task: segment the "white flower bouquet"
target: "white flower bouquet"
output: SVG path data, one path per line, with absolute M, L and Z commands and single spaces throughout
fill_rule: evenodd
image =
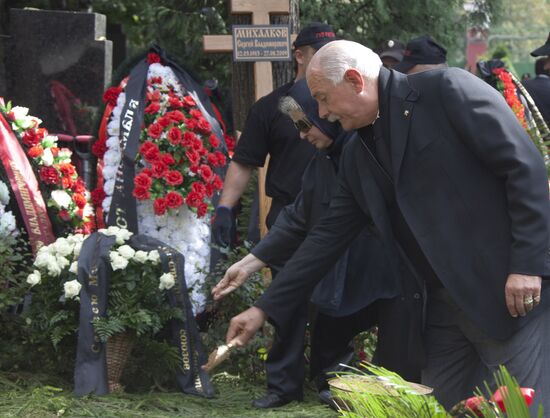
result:
M 98 230 L 104 235 L 117 237 L 109 253 L 110 274 L 109 279 L 107 315 L 92 321 L 96 333 L 103 342 L 116 333 L 129 332 L 139 335 L 156 334 L 170 319 L 181 317 L 181 312 L 169 305 L 165 290 L 171 289 L 175 285 L 176 279 L 171 273 L 162 273 L 159 254 L 157 250 L 146 252 L 132 248 L 130 239 L 133 234 L 127 230 L 116 227 Z M 34 331 L 48 335 L 56 347 L 64 338 L 74 334 L 78 328 L 79 318 L 79 296 L 83 285 L 78 278 L 78 261 L 83 243 L 87 237 L 81 234 L 75 234 L 64 238 L 59 238 L 53 243 L 40 249 L 34 262 L 35 269 L 27 278 L 27 283 L 31 289 L 32 299 L 28 313 L 31 326 Z

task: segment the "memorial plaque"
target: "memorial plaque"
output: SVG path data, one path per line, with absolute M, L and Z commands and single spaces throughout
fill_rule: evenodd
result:
M 292 57 L 291 50 L 291 45 L 290 30 L 288 25 L 235 25 L 232 27 L 233 41 L 233 58 L 235 62 L 258 61 L 290 61 Z

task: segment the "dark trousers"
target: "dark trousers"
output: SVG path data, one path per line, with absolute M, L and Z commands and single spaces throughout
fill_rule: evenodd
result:
M 484 381 L 494 388 L 493 374 L 500 364 L 504 365 L 521 386 L 534 388 L 536 392 L 534 405 L 530 409 L 531 415 L 535 417 L 538 404 L 543 403 L 546 416 L 550 410 L 550 362 L 549 358 L 550 346 L 550 308 L 535 317 L 508 339 L 504 341 L 496 340 L 488 336 L 469 320 L 465 314 L 454 302 L 447 291 L 443 288 L 429 294 L 426 330 L 426 346 L 428 353 L 428 365 L 422 372 L 422 383 L 434 388 L 434 396 L 448 409 L 456 403 L 473 395 L 476 386 L 483 388 Z

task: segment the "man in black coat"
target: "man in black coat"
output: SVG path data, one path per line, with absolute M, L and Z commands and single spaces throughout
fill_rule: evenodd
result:
M 319 310 L 313 321 L 311 348 L 311 370 L 316 379 L 321 399 L 330 404 L 327 379 L 332 376 L 327 373 L 337 369 L 340 362 L 348 363 L 354 353 L 350 341 L 356 335 L 376 324 L 380 327 L 375 362 L 400 374 L 407 379 L 419 381 L 421 367 L 425 359 L 421 340 L 422 314 L 421 289 L 413 279 L 400 281 L 408 273 L 403 265 L 404 274 L 398 277 L 393 275 L 385 249 L 376 231 L 364 227 L 350 247 L 313 291 L 312 301 Z M 304 240 L 308 232 L 328 210 L 330 199 L 336 190 L 340 156 L 345 145 L 353 134 L 343 132 L 338 122 L 329 122 L 319 118 L 317 105 L 310 93 L 305 80 L 300 80 L 289 90 L 288 95 L 281 100 L 281 110 L 292 119 L 302 138 L 314 145 L 318 150 L 304 172 L 301 191 L 293 204 L 283 209 L 266 237 L 244 258 L 230 267 L 221 281 L 213 290 L 214 299 L 219 299 L 241 286 L 251 274 L 269 265 L 280 270 Z M 268 391 L 272 400 L 271 406 L 281 406 L 301 394 L 304 377 L 304 339 L 308 317 L 308 294 L 292 315 L 292 321 L 277 330 L 278 338 L 286 339 L 286 344 L 276 344 L 268 355 L 286 359 L 284 379 L 268 379 Z
M 550 126 L 550 58 L 546 57 L 544 58 L 540 58 L 536 61 L 535 68 L 536 77 L 523 82 L 522 83 L 531 96 L 544 119 L 546 123 Z M 550 45 L 548 53 L 550 54 Z
M 346 148 L 341 163 L 339 192 L 333 197 L 328 214 L 317 224 L 272 285 L 253 307 L 232 319 L 226 338 L 237 344 L 245 344 L 267 318 L 279 325 L 291 320 L 289 314 L 353 240 L 356 234 L 369 220 L 373 222 L 389 252 L 407 262 L 425 282 L 428 292 L 425 335 L 428 363 L 422 374 L 423 382 L 434 387 L 436 396 L 447 408 L 470 395 L 476 386 L 490 380 L 498 364 L 504 364 L 523 386 L 534 387 L 541 395 L 534 401 L 543 403 L 550 411 L 550 368 L 546 353 L 550 345 L 549 288 L 542 280 L 550 275 L 550 209 L 546 171 L 542 158 L 506 103 L 498 92 L 470 73 L 454 68 L 428 71 L 408 76 L 382 68 L 379 58 L 368 48 L 350 41 L 336 41 L 319 50 L 310 63 L 306 78 L 312 94 L 318 102 L 320 117 L 339 120 L 345 130 L 357 129 L 359 134 Z

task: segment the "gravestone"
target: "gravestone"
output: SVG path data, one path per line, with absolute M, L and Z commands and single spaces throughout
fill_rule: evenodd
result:
M 39 117 L 44 121 L 43 126 L 54 134 L 65 134 L 73 137 L 79 135 L 93 135 L 94 123 L 101 104 L 103 91 L 110 84 L 112 69 L 112 43 L 106 39 L 106 16 L 94 13 L 58 11 L 11 9 L 9 21 L 9 46 L 6 56 L 7 90 L 7 98 L 18 105 L 30 108 L 30 113 Z

